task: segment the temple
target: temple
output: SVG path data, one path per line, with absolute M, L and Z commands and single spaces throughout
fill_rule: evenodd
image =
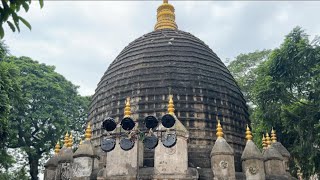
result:
M 157 20 L 153 31 L 138 38 L 125 47 L 110 65 L 99 82 L 91 102 L 85 135 L 85 139 L 78 145 L 73 145 L 73 137 L 67 133 L 64 140 L 64 144 L 61 149 L 58 141 L 54 154 L 45 165 L 45 180 L 52 180 L 105 180 L 142 179 L 146 180 L 191 179 L 239 180 L 293 179 L 288 172 L 288 163 L 290 154 L 277 139 L 274 129 L 263 138 L 263 148 L 262 153 L 252 139 L 248 109 L 243 94 L 232 76 L 222 61 L 203 41 L 189 33 L 178 29 L 175 17 L 175 7 L 164 0 L 157 10 Z

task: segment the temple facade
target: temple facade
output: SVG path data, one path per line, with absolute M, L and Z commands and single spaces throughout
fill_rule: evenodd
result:
M 220 59 L 203 41 L 189 33 L 178 29 L 175 19 L 175 8 L 165 0 L 157 10 L 157 21 L 153 31 L 142 36 L 132 42 L 126 47 L 122 51 L 110 65 L 101 79 L 93 96 L 89 111 L 88 122 L 84 141 L 76 147 L 72 144 L 72 135 L 66 134 L 63 147 L 58 143 L 55 149 L 55 154 L 45 165 L 45 180 L 65 180 L 69 179 L 80 180 L 93 179 L 97 180 L 148 179 L 160 180 L 171 179 L 213 179 L 217 180 L 250 179 L 254 180 L 273 179 L 292 179 L 288 172 L 289 152 L 277 141 L 275 132 L 271 130 L 271 138 L 268 133 L 264 139 L 264 148 L 262 153 L 252 141 L 252 137 L 249 127 L 250 123 L 247 105 L 238 85 L 226 67 Z

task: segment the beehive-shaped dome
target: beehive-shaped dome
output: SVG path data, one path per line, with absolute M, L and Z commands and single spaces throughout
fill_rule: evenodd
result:
M 123 116 L 125 101 L 126 97 L 131 97 L 131 104 L 133 116 L 138 120 L 142 120 L 149 115 L 154 115 L 159 118 L 166 113 L 168 96 L 169 94 L 173 94 L 175 105 L 176 115 L 187 128 L 190 132 L 189 153 L 189 165 L 192 167 L 210 167 L 210 153 L 215 140 L 216 117 L 218 114 L 225 132 L 225 138 L 235 150 L 236 156 L 236 163 L 240 164 L 240 154 L 243 150 L 245 145 L 244 133 L 248 118 L 247 106 L 241 92 L 234 79 L 223 63 L 211 49 L 199 39 L 189 33 L 175 29 L 162 29 L 148 33 L 130 43 L 116 58 L 111 64 L 99 83 L 95 93 L 93 97 L 90 109 L 89 121 L 93 122 L 93 140 L 96 146 L 100 143 L 99 136 L 105 131 L 101 129 L 101 125 L 104 118 L 109 116 L 120 120 Z M 153 153 L 146 150 L 144 158 L 145 166 L 153 166 Z

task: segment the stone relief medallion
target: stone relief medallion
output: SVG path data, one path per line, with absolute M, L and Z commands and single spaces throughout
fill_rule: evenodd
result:
M 222 169 L 226 169 L 228 167 L 228 163 L 225 161 L 221 161 L 219 164 L 219 165 Z
M 257 174 L 259 170 L 257 167 L 249 167 L 249 172 L 253 175 Z
M 167 154 L 171 155 L 176 153 L 176 146 L 174 146 L 170 148 L 166 148 L 166 151 L 165 149 L 166 154 Z

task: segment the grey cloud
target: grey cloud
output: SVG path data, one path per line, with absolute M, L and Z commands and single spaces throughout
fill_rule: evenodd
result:
M 93 94 L 97 84 L 108 66 L 121 50 L 132 41 L 140 36 L 153 30 L 156 19 L 156 9 L 161 2 L 142 2 L 78 1 L 71 2 L 63 1 L 46 1 L 45 7 L 41 11 L 36 2 L 25 16 L 34 27 L 30 33 L 25 27 L 20 34 L 13 34 L 6 28 L 6 41 L 14 55 L 25 55 L 41 62 L 57 66 L 57 71 L 76 84 L 80 86 L 79 92 L 84 95 Z M 312 35 L 319 34 L 320 25 L 315 19 L 320 16 L 320 2 L 292 2 L 238 1 L 212 1 L 188 2 L 173 1 L 176 11 L 176 18 L 179 29 L 189 32 L 200 38 L 214 50 L 223 61 L 227 58 L 232 58 L 239 54 L 253 51 L 257 49 L 272 48 L 279 46 L 285 36 L 295 25 L 300 25 Z

